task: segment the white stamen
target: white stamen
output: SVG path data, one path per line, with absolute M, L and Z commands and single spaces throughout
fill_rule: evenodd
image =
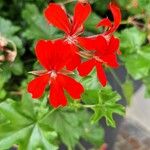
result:
M 75 44 L 77 42 L 77 38 L 76 40 L 77 36 L 75 35 L 71 36 L 67 36 L 65 41 L 69 42 L 67 43 L 70 44 Z
M 50 71 L 50 77 L 55 79 L 57 76 L 57 74 L 55 70 L 51 70 L 53 71 Z

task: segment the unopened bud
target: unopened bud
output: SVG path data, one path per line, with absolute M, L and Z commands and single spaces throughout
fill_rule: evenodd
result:
M 103 144 L 100 149 L 101 150 L 107 150 L 107 144 Z
M 4 55 L 0 55 L 0 62 L 6 61 L 5 60 L 5 56 Z
M 6 46 L 8 43 L 7 39 L 0 34 L 0 49 Z
M 17 52 L 16 51 L 6 50 L 6 53 L 5 60 L 10 62 L 14 62 L 15 59 L 17 55 Z

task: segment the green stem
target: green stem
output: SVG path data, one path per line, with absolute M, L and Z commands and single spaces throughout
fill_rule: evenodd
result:
M 44 120 L 44 119 L 50 115 L 55 111 L 58 109 L 53 109 L 50 111 L 42 118 L 41 119 L 40 121 Z
M 89 108 L 92 109 L 96 107 L 101 107 L 101 105 L 97 104 L 99 105 L 85 105 L 81 103 L 77 103 L 79 104 L 72 104 L 71 103 L 70 108 L 87 108 L 85 109 Z
M 93 108 L 97 106 L 94 105 L 82 105 L 83 108 Z

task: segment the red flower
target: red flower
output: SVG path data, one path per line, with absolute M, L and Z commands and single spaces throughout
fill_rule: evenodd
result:
M 70 60 L 67 64 L 67 69 L 71 70 L 75 69 L 80 62 L 81 62 L 80 57 L 77 53 L 78 53 L 78 46 L 77 48 L 78 43 L 78 39 L 79 35 L 83 32 L 83 24 L 89 15 L 91 11 L 91 9 L 90 4 L 87 3 L 85 4 L 78 2 L 75 7 L 74 14 L 72 21 L 70 20 L 72 19 L 68 18 L 66 13 L 59 4 L 52 3 L 46 8 L 44 12 L 45 16 L 49 23 L 55 26 L 61 30 L 65 32 L 65 37 L 64 37 L 62 42 L 64 42 L 68 43 L 70 51 Z
M 114 23 L 112 24 L 110 20 L 107 18 L 102 19 L 98 25 L 97 24 L 98 28 L 100 26 L 108 27 L 108 30 L 102 34 L 89 37 L 82 37 L 78 38 L 78 40 L 81 46 L 82 46 L 87 50 L 88 50 L 92 51 L 93 55 L 92 53 L 91 59 L 79 65 L 78 68 L 79 73 L 81 76 L 85 76 L 89 74 L 94 67 L 95 66 L 97 71 L 97 75 L 99 80 L 103 86 L 105 86 L 107 82 L 106 74 L 105 73 L 102 66 L 104 65 L 109 66 L 113 68 L 117 68 L 119 64 L 118 64 L 116 55 L 119 51 L 119 46 L 120 42 L 118 38 L 116 38 L 112 35 L 116 30 L 118 28 L 121 21 L 121 14 L 120 10 L 117 6 L 113 4 L 109 4 L 109 8 L 111 11 L 113 15 L 114 19 Z
M 119 26 L 121 21 L 121 13 L 119 7 L 114 4 L 110 3 L 109 5 L 109 9 L 111 10 L 114 20 L 114 23 L 113 23 L 107 18 L 102 19 L 98 24 L 97 27 L 104 26 L 104 27 L 108 27 L 108 29 L 104 34 L 106 35 L 111 34 L 115 32 Z
M 92 70 L 95 66 L 96 67 L 97 73 L 98 78 L 102 85 L 105 86 L 107 82 L 106 74 L 105 73 L 102 66 L 104 65 L 102 64 L 109 66 L 113 68 L 117 68 L 118 66 L 117 58 L 116 56 L 116 52 L 119 46 L 119 40 L 116 38 L 113 37 L 113 35 L 109 41 L 107 41 L 103 36 L 99 36 L 96 38 L 92 38 L 94 39 L 89 38 L 88 41 L 89 39 L 88 43 L 86 38 L 86 41 L 85 38 L 81 39 L 80 37 L 80 43 L 87 48 L 88 48 L 91 46 L 91 49 L 88 50 L 93 50 L 94 47 L 95 51 L 91 51 L 93 52 L 93 54 L 89 60 L 85 62 L 84 62 L 77 67 L 78 71 L 81 76 L 85 76 L 89 74 Z M 87 44 L 89 44 L 90 45 L 86 47 Z M 94 46 L 92 46 L 93 43 Z
M 97 27 L 104 26 L 104 27 L 108 27 L 108 30 L 105 30 L 107 31 L 101 34 L 87 37 L 78 37 L 78 40 L 80 44 L 81 45 L 87 49 L 94 49 L 92 50 L 97 49 L 95 50 L 99 49 L 99 35 L 100 37 L 102 36 L 106 39 L 108 43 L 109 43 L 113 33 L 116 31 L 120 24 L 121 20 L 121 12 L 119 8 L 114 4 L 110 3 L 109 5 L 109 9 L 110 9 L 113 15 L 114 21 L 114 23 L 113 23 L 107 18 L 102 19 L 98 24 Z M 116 48 L 117 49 L 120 47 Z M 93 43 L 94 41 L 94 45 Z M 96 47 L 95 45 L 96 43 Z M 118 40 L 119 42 L 119 39 Z
M 50 85 L 50 93 L 49 100 L 50 104 L 54 107 L 62 106 L 66 106 L 67 104 L 67 100 L 65 96 L 64 91 L 65 90 L 70 94 L 72 98 L 77 99 L 79 99 L 81 95 L 84 90 L 81 84 L 76 81 L 70 77 L 65 75 L 62 70 L 66 64 L 68 60 L 68 54 L 67 50 L 64 54 L 64 45 L 63 46 L 61 41 L 57 41 L 53 43 L 51 41 L 41 40 L 37 43 L 35 50 L 35 51 L 37 58 L 42 66 L 46 69 L 45 71 L 40 73 L 38 77 L 37 77 L 28 84 L 28 92 L 31 93 L 33 98 L 40 98 L 43 94 L 45 89 L 48 84 Z

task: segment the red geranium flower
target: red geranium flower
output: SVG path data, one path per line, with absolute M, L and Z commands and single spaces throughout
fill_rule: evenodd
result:
M 92 70 L 95 66 L 96 67 L 97 73 L 98 78 L 102 85 L 105 86 L 107 82 L 106 74 L 105 73 L 102 66 L 104 65 L 109 66 L 113 68 L 117 68 L 119 64 L 118 65 L 116 54 L 116 52 L 119 46 L 119 40 L 113 36 L 112 36 L 110 40 L 108 42 L 103 36 L 99 36 L 95 39 L 90 39 L 90 37 L 88 43 L 86 38 L 86 42 L 85 43 L 84 39 L 80 40 L 81 45 L 85 46 L 87 49 L 87 50 L 89 50 L 88 48 L 91 46 L 91 50 L 93 50 L 92 48 L 93 48 L 92 44 L 94 44 L 94 47 L 95 51 L 92 51 L 91 59 L 87 60 L 89 61 L 84 62 L 78 66 L 77 70 L 81 76 L 85 76 L 89 74 Z M 86 45 L 89 44 L 89 46 L 86 47 Z
M 108 27 L 108 30 L 102 34 L 106 35 L 114 33 L 118 28 L 120 24 L 121 20 L 121 12 L 119 7 L 114 4 L 110 3 L 108 8 L 111 10 L 114 20 L 114 23 L 113 23 L 107 18 L 102 19 L 98 24 L 97 27 L 104 26 L 104 27 Z
M 63 72 L 63 69 L 67 62 L 69 57 L 67 51 L 63 48 L 67 46 L 62 45 L 62 42 L 58 41 L 57 41 L 53 43 L 51 41 L 41 40 L 37 43 L 35 50 L 36 56 L 40 63 L 46 70 L 40 72 L 38 77 L 37 77 L 28 84 L 28 92 L 31 93 L 33 98 L 39 98 L 42 96 L 45 89 L 48 84 L 50 85 L 50 93 L 49 100 L 50 104 L 54 107 L 62 106 L 66 106 L 67 104 L 67 100 L 65 96 L 64 91 L 65 90 L 70 94 L 72 98 L 77 99 L 79 99 L 81 95 L 84 90 L 81 84 L 76 81 L 70 77 L 65 75 Z
M 114 23 L 113 23 L 107 18 L 102 19 L 98 24 L 97 27 L 103 26 L 108 28 L 109 29 L 104 32 L 104 33 L 92 36 L 86 37 L 79 37 L 78 40 L 80 44 L 81 45 L 87 49 L 91 49 L 95 50 L 99 49 L 99 45 L 98 47 L 100 41 L 99 40 L 99 35 L 100 37 L 102 36 L 109 42 L 107 43 L 111 42 L 109 40 L 111 39 L 113 35 L 112 34 L 116 31 L 120 24 L 121 20 L 121 12 L 119 8 L 119 7 L 114 4 L 110 3 L 108 8 L 110 9 L 113 15 L 114 21 Z M 116 48 L 118 50 L 119 48 L 120 47 Z M 119 39 L 118 40 L 119 42 Z
M 44 12 L 45 16 L 49 23 L 55 26 L 61 30 L 65 32 L 65 36 L 62 41 L 68 43 L 70 51 L 70 61 L 66 64 L 67 69 L 71 70 L 75 69 L 80 62 L 81 62 L 80 57 L 77 53 L 78 53 L 78 39 L 79 35 L 83 32 L 83 24 L 89 15 L 91 11 L 91 9 L 90 4 L 87 3 L 85 4 L 78 2 L 75 7 L 73 19 L 69 18 L 68 17 L 66 13 L 59 4 L 52 3 L 46 8 Z
M 116 38 L 112 35 L 116 30 L 119 26 L 121 21 L 121 13 L 119 8 L 115 5 L 110 3 L 109 5 L 109 9 L 110 9 L 113 15 L 114 19 L 114 23 L 110 23 L 112 22 L 107 18 L 102 19 L 98 25 L 97 24 L 98 28 L 100 26 L 108 27 L 108 30 L 105 32 L 101 34 L 93 36 L 87 37 L 82 37 L 78 38 L 78 40 L 81 46 L 82 46 L 87 50 L 93 51 L 92 52 L 91 59 L 79 65 L 78 68 L 79 73 L 81 76 L 85 76 L 90 73 L 94 66 L 96 67 L 97 73 L 98 78 L 102 85 L 105 86 L 107 82 L 106 74 L 105 73 L 102 66 L 104 64 L 113 68 L 117 68 L 119 64 L 118 64 L 116 55 L 119 51 L 119 48 L 120 42 L 118 38 Z

